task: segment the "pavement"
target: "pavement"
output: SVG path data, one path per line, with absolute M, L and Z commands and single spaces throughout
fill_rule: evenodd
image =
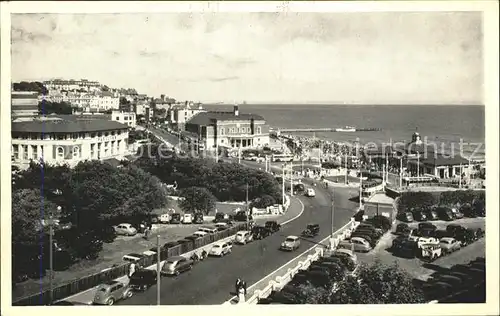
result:
M 162 279 L 160 291 L 162 305 L 201 305 L 220 304 L 231 298 L 235 280 L 239 277 L 243 279 L 250 285 L 255 283 L 307 249 L 313 244 L 327 237 L 331 233 L 328 227 L 331 220 L 331 198 L 327 192 L 317 186 L 315 198 L 298 197 L 304 205 L 304 210 L 301 216 L 283 226 L 281 231 L 261 241 L 256 241 L 244 246 L 234 246 L 231 254 L 223 258 L 210 258 L 198 264 L 190 271 L 173 278 L 166 277 Z M 282 252 L 278 250 L 281 243 L 287 236 L 300 234 L 307 224 L 312 222 L 319 223 L 323 228 L 318 236 L 311 240 L 311 244 L 304 241 L 296 252 Z M 336 230 L 349 221 L 357 204 L 349 201 L 347 197 L 350 193 L 348 189 L 337 189 L 335 193 L 335 207 L 334 226 Z M 156 305 L 157 289 L 155 285 L 144 292 L 138 293 L 131 298 L 117 303 L 119 305 Z M 292 199 L 292 204 L 299 203 L 297 199 Z

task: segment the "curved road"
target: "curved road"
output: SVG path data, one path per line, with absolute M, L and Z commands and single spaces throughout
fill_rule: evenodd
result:
M 234 245 L 232 253 L 222 258 L 209 258 L 195 265 L 192 270 L 177 277 L 162 277 L 161 284 L 161 305 L 199 305 L 220 304 L 231 298 L 235 280 L 239 277 L 245 280 L 249 286 L 255 283 L 284 264 L 312 246 L 309 242 L 303 241 L 299 249 L 292 253 L 278 251 L 279 246 L 287 235 L 299 235 L 309 222 L 315 222 L 320 224 L 321 228 L 320 234 L 312 240 L 317 242 L 327 237 L 330 233 L 329 225 L 331 221 L 330 217 L 331 211 L 330 196 L 318 186 L 315 199 L 300 196 L 305 208 L 302 216 L 282 227 L 281 231 L 261 241 L 256 241 L 244 246 Z M 349 201 L 349 197 L 354 196 L 357 191 L 347 188 L 335 188 L 335 210 L 334 225 L 336 229 L 344 225 L 353 214 L 353 210 L 358 204 Z M 144 292 L 135 294 L 132 298 L 119 302 L 118 305 L 156 305 L 157 289 L 155 285 Z

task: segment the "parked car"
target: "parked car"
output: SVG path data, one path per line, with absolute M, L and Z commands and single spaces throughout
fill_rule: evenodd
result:
M 163 224 L 168 224 L 170 221 L 170 215 L 167 213 L 163 214 L 162 213 L 159 217 L 159 222 Z
M 369 252 L 372 248 L 369 243 L 369 242 L 364 239 L 364 238 L 357 237 L 353 237 L 348 241 L 341 241 L 338 248 L 352 250 L 358 252 Z
M 294 192 L 299 193 L 305 192 L 306 189 L 304 184 L 300 183 L 294 185 Z
M 129 298 L 133 295 L 132 289 L 125 284 L 121 282 L 113 280 L 100 285 L 97 287 L 95 295 L 93 299 L 93 304 L 100 305 L 113 305 L 117 301 L 124 299 Z
M 281 229 L 281 225 L 276 222 L 278 221 L 268 221 L 265 223 L 265 227 L 269 229 L 272 232 L 270 233 L 274 233 L 280 230 Z
M 340 257 L 345 256 L 349 258 L 353 261 L 356 266 L 357 264 L 357 256 L 352 250 L 346 249 L 338 249 L 330 256 L 333 257 Z
M 474 208 L 473 208 L 471 204 L 467 203 L 464 203 L 459 209 L 462 214 L 466 217 L 474 218 L 478 216 L 477 215 Z
M 180 224 L 181 222 L 181 214 L 179 213 L 173 213 L 172 215 L 171 213 L 170 220 L 170 224 Z
M 439 216 L 437 212 L 434 210 L 430 209 L 423 212 L 426 214 L 428 220 L 432 221 L 439 220 Z
M 175 256 L 173 257 L 167 258 L 167 259 L 162 267 L 161 272 L 162 275 L 174 275 L 178 276 L 181 273 L 192 269 L 193 265 L 193 261 L 182 256 Z
M 459 241 L 453 238 L 449 237 L 443 237 L 445 238 L 441 238 L 440 243 L 442 249 L 444 253 L 450 253 L 460 249 L 461 247 L 461 245 Z
M 445 230 L 436 230 L 432 232 L 431 235 L 433 237 L 440 239 L 444 237 L 451 237 L 451 234 Z
M 440 219 L 446 221 L 452 221 L 454 218 L 453 214 L 450 208 L 446 207 L 439 207 L 435 209 L 438 214 Z
M 203 224 L 204 222 L 204 218 L 203 213 L 202 213 L 199 212 L 194 214 L 193 223 L 198 224 Z
M 362 228 L 358 228 L 353 232 L 358 233 L 360 233 L 368 235 L 373 239 L 375 239 L 377 240 L 381 238 L 383 234 L 382 232 L 378 230 L 361 227 Z
M 300 246 L 300 241 L 299 237 L 295 236 L 288 236 L 285 240 L 285 241 L 281 243 L 280 248 L 280 250 L 293 251 L 299 248 Z
M 155 284 L 157 283 L 157 274 L 156 270 L 142 269 L 135 271 L 130 278 L 129 285 L 133 290 L 138 290 L 143 291 Z
M 412 213 L 414 220 L 421 222 L 427 220 L 427 217 L 424 212 L 417 210 L 419 211 L 415 211 Z
M 372 248 L 376 246 L 377 241 L 378 240 L 373 237 L 365 233 L 359 232 L 354 232 L 351 234 L 351 238 L 357 238 L 355 237 L 361 238 L 365 240 L 369 243 Z
M 115 230 L 118 235 L 133 236 L 137 234 L 137 229 L 132 226 L 131 224 L 127 223 L 123 223 L 118 225 L 115 227 Z
M 455 208 L 451 208 L 452 213 L 455 219 L 460 219 L 464 217 L 464 214 L 459 211 L 459 210 Z
M 221 257 L 227 254 L 230 254 L 232 250 L 232 246 L 225 242 L 220 242 L 213 244 L 213 245 L 209 252 L 209 255 L 213 256 L 217 256 Z
M 248 231 L 238 231 L 235 236 L 235 243 L 238 244 L 246 244 L 252 241 L 253 241 L 253 235 Z
M 167 250 L 167 249 L 175 247 L 179 245 L 179 242 L 177 241 L 172 241 L 174 242 L 169 242 L 165 243 L 162 247 L 162 249 Z
M 397 225 L 396 228 L 395 234 L 402 235 L 409 235 L 411 230 L 410 229 L 407 223 L 401 223 Z
M 434 244 L 422 244 L 420 245 L 421 251 L 421 258 L 425 260 L 431 261 L 431 262 L 441 257 L 442 253 L 442 249 L 439 244 L 432 243 Z
M 136 263 L 145 257 L 145 255 L 143 254 L 134 253 L 130 253 L 125 255 L 122 257 L 122 260 L 129 262 L 133 262 Z
M 215 227 L 201 227 L 197 229 L 199 230 L 198 231 L 206 232 L 208 234 L 214 234 L 218 232 L 219 230 Z
M 451 237 L 455 237 L 465 232 L 466 230 L 466 228 L 460 225 L 455 224 L 451 224 L 446 227 L 446 231 L 449 233 Z
M 310 188 L 309 187 L 306 191 L 306 194 L 304 194 L 308 197 L 315 197 L 315 193 L 314 189 Z
M 472 229 L 466 229 L 454 234 L 456 240 L 460 241 L 462 246 L 466 246 L 472 243 L 478 239 L 478 234 L 476 230 Z
M 422 245 L 438 245 L 440 244 L 440 240 L 434 237 L 419 237 L 416 242 L 417 242 L 417 244 L 418 248 L 422 248 Z
M 231 215 L 220 212 L 218 212 L 215 214 L 214 223 L 223 222 L 225 222 L 227 220 L 233 220 L 233 216 Z
M 303 236 L 308 237 L 314 237 L 318 235 L 319 233 L 320 228 L 319 224 L 308 224 L 306 227 L 306 228 L 302 233 Z
M 397 217 L 400 221 L 407 222 L 412 222 L 414 221 L 413 214 L 410 212 L 402 212 L 398 214 Z
M 219 222 L 215 224 L 215 226 L 218 231 L 222 231 L 227 229 L 230 226 L 226 223 L 222 222 Z
M 187 239 L 189 237 L 189 238 L 195 240 L 193 239 L 197 239 L 205 237 L 205 236 L 209 234 L 208 233 L 204 231 L 197 231 L 192 234 L 192 235 L 185 238 Z
M 437 228 L 434 224 L 427 222 L 422 222 L 418 224 L 418 230 L 420 231 L 429 229 L 432 230 L 436 230 Z
M 183 216 L 182 221 L 183 224 L 192 224 L 193 222 L 193 215 L 189 213 L 185 213 Z

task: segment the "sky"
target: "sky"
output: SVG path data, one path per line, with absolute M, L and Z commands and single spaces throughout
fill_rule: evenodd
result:
M 162 94 L 181 100 L 200 102 L 392 104 L 483 104 L 483 38 L 481 13 L 467 12 L 402 12 L 258 13 L 209 13 L 104 14 L 12 14 L 12 80 L 42 80 L 54 78 L 96 80 L 113 88 L 135 88 L 138 92 L 158 97 Z

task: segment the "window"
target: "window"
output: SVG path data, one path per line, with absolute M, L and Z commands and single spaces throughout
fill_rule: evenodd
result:
M 80 154 L 80 148 L 76 146 L 74 147 L 73 148 L 73 154 L 72 152 L 73 158 L 79 158 Z
M 91 144 L 90 147 L 91 148 L 90 152 L 90 156 L 93 157 L 94 157 L 95 145 L 96 144 Z
M 119 121 L 119 116 L 116 116 L 115 119 L 117 121 Z
M 94 138 L 96 135 L 96 133 L 91 133 L 91 138 Z
M 63 134 L 57 134 L 57 139 L 59 140 L 63 140 L 65 135 Z
M 64 148 L 62 147 L 57 147 L 56 151 L 57 155 L 58 160 L 59 159 L 63 159 L 64 157 Z
M 38 146 L 32 146 L 32 151 L 33 155 L 32 156 L 34 159 L 38 159 L 39 158 L 38 151 Z
M 257 127 L 257 134 L 261 134 L 261 127 Z
M 17 145 L 12 145 L 12 150 L 14 158 L 15 159 L 17 159 L 15 160 L 19 159 L 19 145 L 15 144 Z
M 225 128 L 221 128 L 220 131 L 220 135 L 224 135 L 225 130 L 223 129 Z
M 72 136 L 73 139 L 78 139 L 78 133 L 73 133 Z
M 29 159 L 28 156 L 28 146 L 26 145 L 22 145 L 23 156 L 23 160 L 27 160 Z

